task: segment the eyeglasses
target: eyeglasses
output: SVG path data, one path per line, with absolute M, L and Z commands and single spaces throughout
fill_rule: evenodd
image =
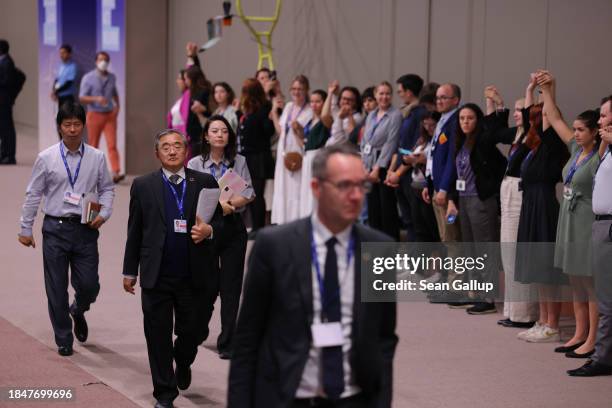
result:
M 325 179 L 321 179 L 321 181 L 326 182 L 330 184 L 342 193 L 345 194 L 352 191 L 356 188 L 361 192 L 369 193 L 372 188 L 372 183 L 366 180 L 355 182 L 350 181 L 346 180 L 337 182 L 333 182 L 329 180 Z
M 180 143 L 176 142 L 178 143 L 171 144 L 167 143 L 162 145 L 159 150 L 163 152 L 164 153 L 168 153 L 173 149 L 178 152 L 183 151 L 185 148 L 184 144 Z
M 447 96 L 443 95 L 441 96 L 436 96 L 436 100 L 440 100 L 444 101 L 449 100 L 455 98 L 455 96 Z

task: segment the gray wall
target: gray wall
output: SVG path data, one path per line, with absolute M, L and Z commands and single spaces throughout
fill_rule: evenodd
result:
M 126 5 L 126 99 L 124 103 L 126 111 L 126 171 L 131 174 L 141 174 L 158 167 L 159 163 L 154 155 L 153 140 L 156 133 L 165 127 L 165 117 L 167 110 L 167 102 L 165 80 L 167 73 L 168 26 L 167 0 L 127 0 Z M 143 10 L 147 10 L 145 14 L 147 18 L 143 18 Z
M 564 113 L 568 119 L 587 108 L 597 106 L 600 98 L 612 91 L 612 85 L 605 75 L 612 63 L 608 39 L 612 37 L 612 3 L 608 0 L 587 0 L 580 2 L 569 0 L 332 0 L 322 1 L 285 0 L 278 25 L 273 36 L 275 62 L 286 94 L 291 76 L 304 72 L 310 79 L 312 88 L 325 87 L 329 80 L 337 77 L 343 83 L 356 85 L 361 89 L 384 79 L 394 82 L 402 73 L 415 72 L 432 81 L 443 82 L 454 81 L 462 87 L 465 101 L 483 102 L 482 91 L 487 84 L 496 84 L 509 105 L 523 94 L 530 72 L 540 67 L 550 69 L 558 79 L 558 100 Z M 226 80 L 238 91 L 242 80 L 255 72 L 257 59 L 256 44 L 242 23 L 235 18 L 234 26 L 225 31 L 221 42 L 203 55 L 205 70 L 211 81 Z M 177 95 L 173 79 L 184 63 L 184 45 L 188 40 L 206 41 L 205 20 L 222 12 L 220 2 L 201 0 L 183 0 L 169 2 L 170 34 L 169 49 L 168 94 L 171 100 Z M 271 14 L 275 0 L 245 0 L 246 14 Z
M 37 0 L 0 0 L 0 37 L 8 40 L 11 48 L 10 53 L 14 60 L 16 65 L 25 72 L 27 79 L 14 107 L 14 118 L 16 122 L 34 127 L 38 126 L 38 21 Z
M 385 79 L 393 81 L 402 73 L 415 72 L 430 80 L 440 82 L 455 81 L 464 89 L 464 101 L 482 102 L 482 88 L 488 84 L 496 84 L 509 104 L 523 94 L 529 72 L 539 67 L 549 68 L 558 78 L 558 99 L 565 116 L 570 119 L 584 109 L 596 106 L 601 97 L 612 92 L 609 76 L 612 59 L 608 42 L 612 35 L 612 3 L 608 0 L 512 0 L 284 0 L 280 21 L 273 36 L 274 56 L 286 94 L 291 76 L 301 72 L 309 76 L 313 88 L 324 87 L 333 77 L 362 88 Z M 190 40 L 206 42 L 205 22 L 208 18 L 222 13 L 221 1 L 203 0 L 128 0 L 128 51 L 127 152 L 129 172 L 141 172 L 156 164 L 139 150 L 143 145 L 147 150 L 152 132 L 163 126 L 165 112 L 178 95 L 174 80 L 177 72 L 185 64 L 185 43 Z M 15 120 L 23 124 L 37 127 L 37 4 L 36 0 L 1 0 L 0 36 L 11 41 L 11 52 L 18 66 L 26 72 L 28 79 L 15 107 Z M 256 46 L 243 24 L 236 18 L 217 46 L 203 54 L 204 68 L 211 81 L 227 80 L 238 92 L 243 79 L 254 74 L 257 59 Z M 274 0 L 244 0 L 247 15 L 271 14 Z

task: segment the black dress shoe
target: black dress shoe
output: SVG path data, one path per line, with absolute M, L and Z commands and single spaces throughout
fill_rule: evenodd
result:
M 70 356 L 73 354 L 73 350 L 72 346 L 60 346 L 58 349 L 58 354 L 62 356 Z
M 585 342 L 583 341 L 573 345 L 567 346 L 560 346 L 554 349 L 554 352 L 559 353 L 567 353 L 573 351 L 582 346 Z
M 0 160 L 0 165 L 14 165 L 16 164 L 16 160 L 13 158 L 5 157 L 1 159 Z
M 78 341 L 82 343 L 86 341 L 88 337 L 88 326 L 84 314 L 80 313 L 73 312 L 72 309 L 70 313 L 74 321 L 74 334 Z
M 224 351 L 219 351 L 219 355 L 220 359 L 226 360 L 230 360 L 232 356 L 232 352 L 227 350 L 222 350 Z
M 191 383 L 191 368 L 188 366 L 177 365 L 176 370 L 177 387 L 181 390 L 185 390 L 188 389 Z
M 156 403 L 154 406 L 154 408 L 174 408 L 174 406 L 172 401 L 156 401 Z
M 580 354 L 581 353 L 577 353 L 574 351 L 568 351 L 566 354 L 565 352 L 565 357 L 570 358 L 588 358 L 592 356 L 593 355 L 595 350 L 594 349 L 590 351 L 589 352 Z
M 467 313 L 473 315 L 479 315 L 492 313 L 496 313 L 496 307 L 494 303 L 480 302 L 481 303 L 476 303 L 471 307 L 466 310 Z
M 515 322 L 510 320 L 510 321 L 505 323 L 501 323 L 503 327 L 516 328 L 530 328 L 536 323 L 534 322 Z
M 512 321 L 508 318 L 504 319 L 502 319 L 497 321 L 498 326 L 499 325 L 503 325 L 512 323 Z
M 575 369 L 566 371 L 569 376 L 588 377 L 604 375 L 612 375 L 612 366 L 605 365 L 592 360 L 588 360 L 582 367 Z

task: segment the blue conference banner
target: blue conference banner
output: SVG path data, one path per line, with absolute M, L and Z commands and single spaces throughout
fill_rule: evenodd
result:
M 95 54 L 99 51 L 106 51 L 111 59 L 109 70 L 116 75 L 121 109 L 118 116 L 117 145 L 121 160 L 120 167 L 125 172 L 125 88 L 126 84 L 125 31 L 126 22 L 125 11 L 125 0 L 38 0 L 39 14 L 39 86 L 38 90 L 39 146 L 41 150 L 57 142 L 58 136 L 55 124 L 55 117 L 57 113 L 57 105 L 51 98 L 51 92 L 60 62 L 59 55 L 59 47 L 63 44 L 71 44 L 73 51 L 73 58 L 78 68 L 78 84 L 84 74 L 95 68 Z M 100 150 L 106 151 L 105 140 L 101 137 Z

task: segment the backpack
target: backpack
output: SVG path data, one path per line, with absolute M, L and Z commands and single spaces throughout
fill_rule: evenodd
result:
M 20 69 L 14 66 L 14 68 L 12 76 L 9 87 L 9 94 L 12 101 L 16 101 L 15 100 L 23 88 L 24 84 L 26 80 L 26 76 L 24 72 Z

